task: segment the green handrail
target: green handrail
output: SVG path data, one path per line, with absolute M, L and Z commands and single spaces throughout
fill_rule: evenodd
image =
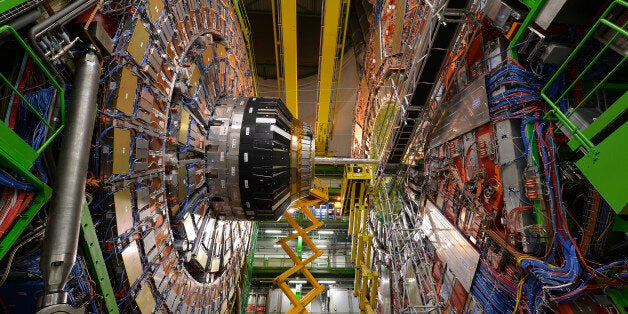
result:
M 42 71 L 59 93 L 60 111 L 60 125 L 46 141 L 36 151 L 37 155 L 41 154 L 61 132 L 65 126 L 65 91 L 56 80 L 33 51 L 26 43 L 13 27 L 9 25 L 0 26 L 0 34 L 8 30 L 34 61 Z M 54 129 L 48 122 L 47 120 L 43 118 L 26 98 L 11 83 L 5 76 L 0 73 L 0 78 L 10 87 L 13 92 L 17 94 L 26 105 L 32 113 L 36 115 L 38 119 L 44 123 L 50 130 Z
M 512 58 L 518 61 L 518 54 L 516 49 L 513 49 L 520 43 L 524 36 L 529 26 L 534 23 L 536 18 L 540 13 L 546 2 L 546 0 L 521 0 L 519 1 L 531 9 L 513 37 L 509 46 L 511 50 Z
M 8 126 L 2 120 L 0 122 L 0 165 L 11 169 L 33 186 L 38 191 L 30 205 L 20 214 L 6 234 L 2 235 L 0 242 L 0 260 L 7 253 L 40 209 L 49 199 L 52 193 L 52 189 L 32 173 L 30 171 L 35 160 L 60 133 L 65 125 L 65 101 L 64 90 L 58 83 L 47 69 L 26 43 L 19 35 L 14 28 L 8 25 L 0 26 L 0 33 L 7 31 L 11 33 L 35 62 L 58 91 L 60 96 L 61 116 L 61 121 L 60 125 L 46 141 L 36 151 L 21 138 Z M 51 125 L 43 118 L 8 79 L 0 72 L 0 79 L 6 83 L 20 98 L 25 103 L 29 110 L 35 114 L 39 120 L 43 122 L 48 128 L 52 129 Z
M 628 8 L 628 2 L 621 0 L 614 0 L 608 7 L 568 57 L 541 90 L 541 96 L 552 108 L 545 117 L 546 118 L 550 115 L 554 115 L 566 127 L 588 152 L 596 156 L 599 152 L 595 145 L 590 140 L 569 118 L 571 114 L 565 115 L 556 104 L 562 100 L 574 87 L 594 64 L 610 46 L 612 42 L 616 39 L 618 35 L 628 36 L 628 32 L 624 29 L 627 24 L 626 22 L 620 27 L 605 18 L 613 9 L 617 4 Z M 555 100 L 551 100 L 546 93 L 548 89 L 558 77 L 565 69 L 568 64 L 582 48 L 587 40 L 596 32 L 600 25 L 606 25 L 617 32 L 608 40 L 606 44 L 594 58 L 562 94 Z M 625 55 L 622 60 L 605 76 L 573 110 L 572 114 L 587 100 L 620 68 L 627 58 Z

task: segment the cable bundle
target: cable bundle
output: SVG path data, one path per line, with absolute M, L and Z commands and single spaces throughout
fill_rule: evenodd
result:
M 489 105 L 489 111 L 494 122 L 515 118 L 521 118 L 540 109 L 542 102 L 540 94 L 541 85 L 537 77 L 532 73 L 527 71 L 519 64 L 515 60 L 509 59 L 500 66 L 488 73 L 486 77 L 486 82 Z
M 573 300 L 581 296 L 587 288 L 594 288 L 609 284 L 620 286 L 628 286 L 627 275 L 625 270 L 628 260 L 623 260 L 595 268 L 591 268 L 579 249 L 568 228 L 566 212 L 562 198 L 562 186 L 560 182 L 558 166 L 556 162 L 556 149 L 553 137 L 553 126 L 543 122 L 535 121 L 535 131 L 543 168 L 544 177 L 548 192 L 552 226 L 555 236 L 548 255 L 543 261 L 530 257 L 522 257 L 517 260 L 522 268 L 530 274 L 527 285 L 528 289 L 528 305 L 530 309 L 539 309 L 539 298 L 545 302 L 546 294 L 551 302 L 561 302 Z M 591 284 L 592 279 L 600 280 L 602 285 Z
M 512 311 L 515 306 L 516 285 L 510 279 L 505 277 L 491 268 L 484 260 L 480 260 L 479 266 L 476 273 L 471 289 L 471 293 L 479 300 L 487 314 L 494 313 L 507 313 Z

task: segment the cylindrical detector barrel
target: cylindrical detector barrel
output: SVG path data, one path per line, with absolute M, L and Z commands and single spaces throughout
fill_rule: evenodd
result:
M 312 176 L 313 154 L 314 146 L 313 135 L 308 125 L 300 122 L 293 117 L 283 102 L 277 98 L 242 98 L 232 97 L 219 100 L 214 113 L 212 125 L 209 132 L 207 155 L 208 181 L 213 208 L 212 215 L 217 218 L 232 220 L 277 220 L 285 211 L 291 202 L 308 194 Z

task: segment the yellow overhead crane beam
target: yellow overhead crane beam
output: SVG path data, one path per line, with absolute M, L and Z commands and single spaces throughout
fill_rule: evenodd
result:
M 345 12 L 342 38 L 340 56 L 338 66 L 338 70 L 336 80 L 336 86 L 338 87 L 341 81 L 342 69 L 344 62 L 344 53 L 347 33 L 349 17 L 351 2 L 351 0 L 345 0 L 346 4 L 345 5 Z M 338 88 L 336 88 L 334 95 L 333 107 L 331 117 L 332 123 L 337 109 L 337 105 L 339 92 Z M 329 130 L 329 138 L 332 139 L 334 132 L 334 125 L 333 122 Z
M 298 99 L 297 76 L 297 35 L 296 31 L 297 27 L 296 17 L 297 13 L 297 1 L 293 0 L 280 0 L 281 29 L 282 61 L 284 73 L 285 98 L 287 107 L 295 118 L 298 118 Z
M 280 68 L 279 56 L 280 42 L 278 39 L 277 28 L 277 22 L 276 5 L 275 0 L 268 0 L 271 2 L 271 6 L 273 25 L 273 36 L 274 44 L 275 58 L 275 62 L 277 81 L 277 89 L 278 97 L 281 98 L 282 96 L 282 85 L 283 79 Z
M 318 106 L 316 136 L 316 155 L 323 155 L 326 153 L 327 139 L 327 135 L 329 128 L 329 117 L 331 101 L 331 95 L 333 84 L 337 50 L 338 46 L 338 30 L 340 23 L 341 8 L 343 1 L 337 0 L 327 0 L 324 4 L 324 10 L 321 51 L 319 71 L 319 85 Z

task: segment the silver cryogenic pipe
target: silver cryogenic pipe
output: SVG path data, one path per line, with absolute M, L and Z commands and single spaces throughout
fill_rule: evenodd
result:
M 334 165 L 357 164 L 379 164 L 379 160 L 375 159 L 347 158 L 349 157 L 314 157 L 314 165 Z
M 81 212 L 85 196 L 86 175 L 97 106 L 96 102 L 100 72 L 100 63 L 97 56 L 93 50 L 89 50 L 83 59 L 78 63 L 75 77 L 65 133 L 61 145 L 58 161 L 54 191 L 51 202 L 51 210 L 48 216 L 40 267 L 42 272 L 44 283 L 44 294 L 40 299 L 39 308 L 66 303 L 67 295 L 63 290 L 76 258 L 79 235 Z

